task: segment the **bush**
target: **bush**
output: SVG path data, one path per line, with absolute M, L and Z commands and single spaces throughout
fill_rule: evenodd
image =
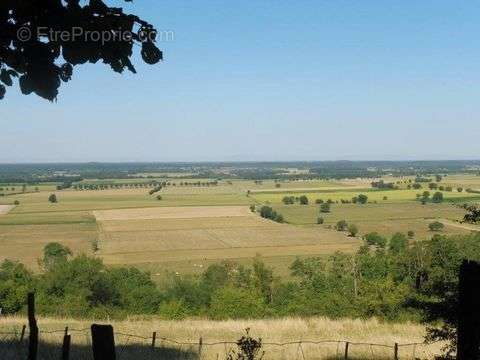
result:
M 156 199 L 158 200 L 162 200 L 162 196 L 161 195 L 157 195 Z
M 18 206 L 20 204 L 19 200 L 15 200 L 14 203 L 14 205 Z
M 328 203 L 322 203 L 320 207 L 320 212 L 324 213 L 328 213 L 332 210 L 331 209 L 330 203 L 326 202 Z
M 55 194 L 51 194 L 48 199 L 49 202 L 52 203 L 56 203 L 58 202 L 57 198 Z
M 337 222 L 336 227 L 337 231 L 346 231 L 348 227 L 348 222 L 347 224 L 346 220 L 341 220 Z
M 324 224 L 324 218 L 322 217 L 318 217 L 317 220 L 317 224 Z
M 377 246 L 383 248 L 385 247 L 387 243 L 387 239 L 383 237 L 376 232 L 372 232 L 367 234 L 364 236 L 364 239 L 368 245 Z
M 350 236 L 352 237 L 356 237 L 356 234 L 357 236 L 359 230 L 357 226 L 353 224 L 352 224 L 348 226 L 348 231 Z
M 282 201 L 285 205 L 289 205 L 294 204 L 295 198 L 292 196 L 287 196 L 283 197 Z
M 368 196 L 363 194 L 361 194 L 357 196 L 358 203 L 362 204 L 366 204 L 368 201 Z
M 385 196 L 383 198 L 384 201 L 388 200 L 388 198 L 389 197 Z
M 398 232 L 391 237 L 389 244 L 389 249 L 392 253 L 397 254 L 398 254 L 406 250 L 408 246 L 408 240 L 406 236 L 402 233 Z
M 407 233 L 407 235 L 410 239 L 414 238 L 415 234 L 415 232 L 411 230 L 410 229 Z
M 463 188 L 462 187 L 458 187 L 457 190 L 457 192 L 463 192 Z
M 239 288 L 231 286 L 226 286 L 215 291 L 212 296 L 209 314 L 212 318 L 220 320 L 225 319 L 243 319 L 263 317 L 265 310 L 265 305 L 262 295 L 257 291 L 250 289 Z
M 316 199 L 315 202 L 317 204 L 323 204 L 324 203 L 323 199 Z
M 430 222 L 429 227 L 430 231 L 436 231 L 434 232 L 440 231 L 444 229 L 444 224 L 440 222 L 436 221 L 431 223 Z
M 299 201 L 301 205 L 308 205 L 309 201 L 307 197 L 308 196 L 303 195 L 299 197 Z
M 443 194 L 440 192 L 435 192 L 433 196 L 432 197 L 432 201 L 436 203 L 441 203 L 443 200 Z
M 250 205 L 250 211 L 254 213 L 256 210 L 256 209 L 255 205 Z

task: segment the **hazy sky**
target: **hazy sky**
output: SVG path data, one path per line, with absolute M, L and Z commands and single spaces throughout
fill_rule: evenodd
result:
M 475 1 L 266 1 L 182 1 L 136 0 L 133 4 L 121 5 L 154 23 L 159 30 L 169 30 L 175 33 L 174 41 L 159 43 L 165 54 L 165 62 L 155 66 L 144 65 L 137 56 L 134 61 L 139 74 L 117 75 L 102 64 L 84 66 L 76 69 L 72 82 L 63 86 L 57 103 L 50 103 L 33 95 L 21 96 L 18 88 L 10 89 L 0 107 L 0 162 L 78 161 L 269 160 L 382 159 L 437 159 L 480 158 L 480 4 Z

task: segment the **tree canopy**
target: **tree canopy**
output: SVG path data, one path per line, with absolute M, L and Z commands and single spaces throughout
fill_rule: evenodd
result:
M 27 95 L 32 93 L 51 101 L 56 100 L 62 82 L 68 82 L 72 77 L 74 67 L 81 64 L 102 62 L 110 66 L 113 71 L 120 73 L 127 69 L 133 73 L 137 72 L 131 61 L 134 44 L 141 45 L 141 56 L 146 63 L 155 64 L 163 59 L 163 53 L 154 45 L 157 32 L 152 25 L 136 16 L 124 13 L 123 8 L 109 7 L 101 0 L 33 0 L 29 1 L 3 0 L 0 5 L 0 99 L 4 98 L 7 86 L 13 86 L 13 78 L 18 78 L 19 86 L 22 93 Z

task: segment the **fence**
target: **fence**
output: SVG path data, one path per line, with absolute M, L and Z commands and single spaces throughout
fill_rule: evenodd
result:
M 416 343 L 404 344 L 384 344 L 368 343 L 340 340 L 300 340 L 285 342 L 262 342 L 262 349 L 265 353 L 264 359 L 284 359 L 293 360 L 326 359 L 330 360 L 339 359 L 431 359 L 438 348 L 435 344 Z M 148 336 L 118 332 L 115 332 L 116 357 L 118 360 L 157 359 L 187 360 L 200 359 L 226 359 L 229 353 L 237 348 L 236 341 L 207 341 L 203 338 L 190 341 L 178 340 L 162 336 L 157 331 Z M 50 330 L 39 330 L 38 360 L 76 359 L 83 360 L 92 359 L 91 328 L 77 329 L 67 327 L 62 329 Z M 28 357 L 28 328 L 24 326 L 6 331 L 0 331 L 0 358 L 7 360 L 23 360 Z

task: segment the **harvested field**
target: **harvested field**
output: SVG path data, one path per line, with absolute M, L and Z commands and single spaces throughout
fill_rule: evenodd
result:
M 15 206 L 10 205 L 0 205 L 0 215 L 6 214 Z
M 99 255 L 109 264 L 137 264 L 160 263 L 185 260 L 235 259 L 253 257 L 257 254 L 268 257 L 272 256 L 330 254 L 337 250 L 352 251 L 361 243 L 358 239 L 348 237 L 344 234 L 326 229 L 310 227 L 299 227 L 286 224 L 279 224 L 254 215 L 245 207 L 218 207 L 209 207 L 134 209 L 132 213 L 101 212 L 96 217 L 115 219 L 99 221 L 100 237 L 100 248 Z M 148 218 L 154 215 L 158 218 Z M 142 216 L 147 218 L 137 219 Z
M 248 207 L 242 206 L 188 206 L 186 207 L 172 207 L 150 208 L 143 208 L 116 210 L 94 211 L 93 213 L 97 220 L 97 221 L 114 220 L 137 220 L 160 219 L 179 219 L 200 218 L 223 217 L 236 217 L 253 216 Z

